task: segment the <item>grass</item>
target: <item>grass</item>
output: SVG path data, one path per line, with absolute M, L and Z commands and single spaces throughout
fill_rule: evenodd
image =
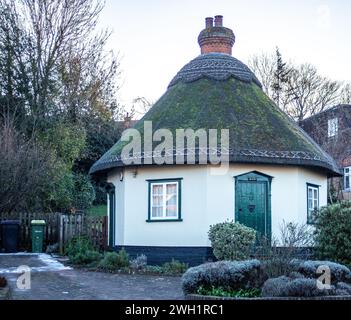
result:
M 91 216 L 106 216 L 107 214 L 107 205 L 97 205 L 87 210 L 87 214 Z
M 245 298 L 253 298 L 260 297 L 261 295 L 261 290 L 256 288 L 247 289 L 233 290 L 227 290 L 221 287 L 213 287 L 209 289 L 201 286 L 198 290 L 196 294 L 208 296 L 224 297 Z

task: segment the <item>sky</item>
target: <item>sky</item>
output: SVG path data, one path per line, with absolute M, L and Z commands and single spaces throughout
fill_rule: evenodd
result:
M 170 81 L 183 66 L 201 53 L 196 39 L 205 25 L 205 17 L 224 15 L 224 26 L 232 29 L 237 37 L 233 50 L 233 56 L 246 63 L 251 56 L 263 52 L 273 53 L 276 47 L 279 47 L 284 59 L 297 63 L 309 62 L 315 65 L 320 73 L 334 80 L 351 81 L 351 0 L 320 1 L 316 0 L 180 0 L 106 0 L 106 5 L 101 15 L 99 27 L 108 28 L 113 32 L 108 45 L 120 57 L 121 69 L 119 99 L 128 110 L 132 105 L 132 101 L 138 97 L 143 97 L 152 102 L 156 102 L 166 90 Z

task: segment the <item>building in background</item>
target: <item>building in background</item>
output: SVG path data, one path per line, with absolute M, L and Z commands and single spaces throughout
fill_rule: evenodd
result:
M 351 105 L 338 105 L 333 107 L 308 118 L 300 122 L 300 126 L 328 153 L 335 159 L 343 174 L 343 176 L 330 179 L 329 184 L 329 192 L 332 199 L 347 200 L 351 200 Z

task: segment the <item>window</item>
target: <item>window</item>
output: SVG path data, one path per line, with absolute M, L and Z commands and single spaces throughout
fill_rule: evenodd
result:
M 336 118 L 332 119 L 329 119 L 328 122 L 328 137 L 333 137 L 337 135 L 338 133 L 338 119 Z
M 309 224 L 313 224 L 315 211 L 319 208 L 319 186 L 314 185 L 310 184 L 307 184 L 307 223 Z
M 344 190 L 347 191 L 351 191 L 351 167 L 348 167 L 344 168 Z
M 174 179 L 170 180 L 149 180 L 149 213 L 148 222 L 159 221 L 181 221 L 181 205 L 180 201 L 181 197 L 181 179 Z

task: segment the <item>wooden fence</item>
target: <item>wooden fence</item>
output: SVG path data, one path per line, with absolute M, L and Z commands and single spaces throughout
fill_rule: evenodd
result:
M 80 235 L 86 235 L 92 242 L 95 248 L 100 249 L 106 249 L 107 245 L 107 217 L 95 217 L 87 216 L 84 214 L 78 214 L 76 215 L 61 215 L 60 220 L 59 227 L 60 225 L 59 238 L 60 252 L 63 252 L 64 245 L 75 236 Z
M 19 246 L 20 250 L 31 251 L 31 220 L 45 220 L 46 223 L 44 241 L 44 246 L 58 244 L 61 252 L 69 240 L 78 235 L 85 235 L 89 237 L 95 248 L 101 250 L 106 249 L 107 245 L 107 217 L 91 217 L 81 213 L 70 215 L 59 213 L 22 213 L 18 214 L 0 214 L 0 221 L 11 220 L 18 220 L 20 223 L 20 233 Z

